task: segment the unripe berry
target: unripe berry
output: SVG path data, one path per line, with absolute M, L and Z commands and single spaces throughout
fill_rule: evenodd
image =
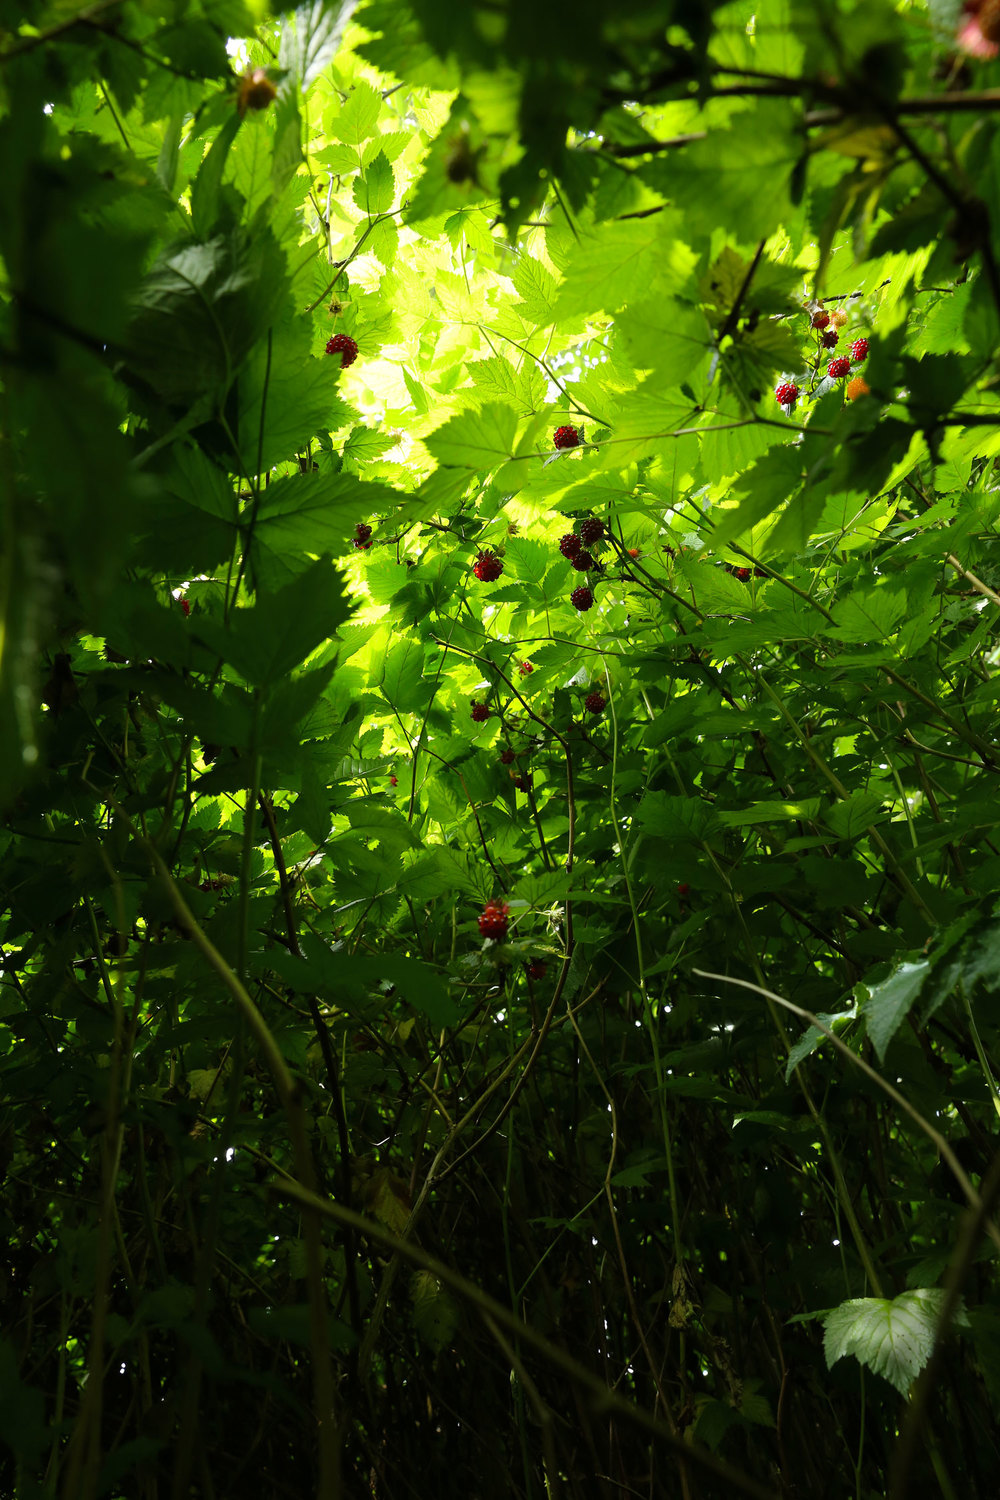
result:
M 839 308 L 831 313 L 830 318 L 831 324 L 838 329 L 844 327 L 848 321 L 848 314 Z
M 634 560 L 639 558 L 641 554 L 639 548 L 629 548 L 627 551 L 630 558 Z M 664 548 L 665 551 L 671 552 L 672 556 L 672 549 Z
M 472 699 L 470 708 L 470 712 L 473 722 L 478 723 L 484 722 L 489 718 L 490 714 L 488 706 L 484 703 Z
M 604 522 L 600 519 L 595 517 L 591 517 L 583 520 L 580 525 L 579 532 L 582 543 L 587 547 L 591 547 L 603 538 L 605 534 Z
M 355 340 L 346 334 L 337 334 L 328 341 L 326 347 L 326 354 L 331 355 L 341 353 L 341 369 L 346 368 L 354 362 L 358 353 L 358 346 Z
M 557 449 L 567 449 L 579 446 L 581 439 L 578 429 L 570 425 L 564 425 L 556 428 L 553 439 L 554 445 Z
M 264 68 L 257 68 L 241 76 L 237 93 L 237 112 L 242 117 L 248 110 L 259 111 L 264 109 L 276 98 L 277 90 Z
M 869 351 L 869 341 L 865 338 L 860 338 L 852 343 L 850 347 L 850 355 L 852 364 L 860 364 L 866 359 Z
M 490 551 L 486 551 L 479 554 L 473 568 L 474 574 L 479 581 L 486 582 L 496 581 L 501 575 L 503 571 L 503 563 L 497 555 Z
M 607 700 L 602 692 L 595 690 L 588 695 L 585 700 L 585 707 L 588 712 L 594 715 L 600 715 L 605 709 Z
M 794 405 L 800 393 L 797 385 L 791 382 L 779 384 L 775 391 L 775 396 L 779 405 L 790 407 Z
M 480 933 L 484 937 L 496 940 L 503 939 L 507 933 L 509 922 L 508 916 L 509 910 L 509 904 L 491 901 L 486 904 L 478 919 Z
M 574 533 L 568 533 L 561 537 L 559 543 L 559 549 L 564 558 L 571 560 L 578 554 L 581 549 L 581 542 L 579 537 Z
M 584 587 L 579 587 L 572 592 L 570 597 L 570 601 L 577 610 L 583 612 L 588 611 L 592 606 L 594 602 L 594 597 L 590 588 Z
M 825 311 L 817 311 L 812 316 L 811 325 L 814 329 L 821 330 L 827 328 L 830 322 L 830 314 Z
M 827 375 L 834 379 L 842 379 L 850 373 L 851 364 L 849 359 L 844 357 L 840 357 L 831 361 L 828 366 Z
M 849 400 L 855 401 L 861 397 L 870 393 L 870 387 L 863 377 L 857 376 L 849 382 L 846 388 L 846 393 Z

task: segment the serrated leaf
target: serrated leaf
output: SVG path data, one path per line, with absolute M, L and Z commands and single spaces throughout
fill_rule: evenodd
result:
M 931 970 L 931 964 L 927 959 L 916 962 L 904 962 L 886 979 L 872 988 L 868 999 L 861 1008 L 866 1020 L 867 1030 L 881 1062 L 885 1060 L 886 1049 L 918 997 Z
M 789 1080 L 793 1071 L 804 1059 L 812 1054 L 826 1039 L 823 1032 L 813 1025 L 809 1025 L 799 1040 L 789 1051 L 785 1072 L 785 1081 Z M 846 1025 L 858 1015 L 856 1004 L 849 1011 L 834 1014 L 830 1013 L 818 1013 L 818 1019 L 826 1026 L 834 1031 Z
M 352 188 L 354 199 L 360 210 L 371 217 L 388 211 L 392 206 L 395 194 L 395 183 L 393 169 L 384 153 L 380 151 L 366 169 L 362 177 L 356 178 Z
M 425 445 L 440 465 L 479 470 L 491 469 L 511 457 L 517 428 L 517 415 L 510 406 L 490 402 L 477 411 L 466 411 L 455 416 L 425 439 Z
M 299 87 L 304 93 L 329 65 L 336 53 L 356 0 L 311 0 L 311 3 L 299 5 L 286 20 L 282 28 L 281 63 L 291 70 Z
M 882 809 L 885 798 L 871 792 L 859 792 L 828 808 L 824 815 L 824 821 L 841 839 L 856 839 L 876 821 Z
M 377 126 L 382 104 L 381 92 L 362 79 L 356 83 L 341 110 L 330 118 L 328 126 L 329 135 L 349 145 L 359 145 L 377 132 Z
M 904 1293 L 892 1300 L 873 1298 L 853 1299 L 834 1309 L 824 1320 L 824 1350 L 828 1368 L 845 1355 L 854 1355 L 864 1366 L 887 1379 L 904 1397 L 933 1352 L 936 1325 L 946 1293 L 941 1289 L 920 1288 Z M 964 1311 L 960 1311 L 955 1322 L 966 1322 Z
M 420 1270 L 413 1273 L 410 1290 L 413 1304 L 414 1325 L 420 1337 L 436 1355 L 453 1343 L 459 1320 L 457 1304 L 432 1272 Z

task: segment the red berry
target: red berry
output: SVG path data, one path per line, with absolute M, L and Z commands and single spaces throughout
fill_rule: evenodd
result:
M 830 329 L 822 333 L 821 341 L 823 348 L 832 348 L 836 347 L 839 337 L 839 332 L 835 329 Z
M 581 542 L 579 537 L 574 533 L 570 533 L 562 536 L 558 544 L 561 554 L 566 558 L 571 560 L 578 554 L 581 549 Z
M 500 759 L 502 764 L 509 765 L 513 763 L 515 759 L 515 754 L 512 749 L 506 748 L 501 753 Z
M 337 334 L 328 341 L 326 347 L 326 354 L 331 355 L 341 353 L 341 367 L 346 368 L 354 362 L 358 353 L 358 346 L 355 340 L 346 334 Z
M 863 362 L 867 357 L 869 350 L 869 341 L 865 338 L 860 338 L 852 343 L 850 347 L 850 356 L 852 364 L 858 364 Z
M 628 548 L 628 556 L 634 560 L 639 558 L 641 554 L 639 548 Z M 666 547 L 663 549 L 673 555 L 672 549 Z
M 680 883 L 677 887 L 677 895 L 682 900 L 686 899 L 690 893 L 690 885 L 687 883 Z
M 480 552 L 472 571 L 480 582 L 495 582 L 501 575 L 503 571 L 503 563 L 497 555 L 490 551 Z
M 828 376 L 835 379 L 842 379 L 850 373 L 851 363 L 848 358 L 840 357 L 829 362 L 827 372 Z
M 490 711 L 487 705 L 475 700 L 471 700 L 470 711 L 472 720 L 477 723 L 485 722 L 490 715 Z
M 370 550 L 372 545 L 371 541 L 366 541 L 356 538 L 353 542 L 354 548 L 360 550 Z
M 390 776 L 390 785 L 395 788 L 398 784 L 398 777 L 394 774 Z
M 523 677 L 530 675 L 534 670 L 534 665 L 528 660 L 521 662 L 518 668 L 519 674 Z
M 372 535 L 372 527 L 364 523 L 358 523 L 356 526 L 356 535 L 359 541 L 363 543 L 369 541 Z
M 491 901 L 486 904 L 478 919 L 480 933 L 484 937 L 494 939 L 501 939 L 506 936 L 509 924 L 508 919 L 509 906 L 504 903 Z
M 580 525 L 580 538 L 585 547 L 591 547 L 605 536 L 604 522 L 598 518 L 586 518 Z
M 588 611 L 592 606 L 594 602 L 594 598 L 592 590 L 587 587 L 579 587 L 572 592 L 570 597 L 570 601 L 577 610 L 583 612 Z
M 778 404 L 784 406 L 793 406 L 800 393 L 798 387 L 793 383 L 783 383 L 776 388 L 775 395 Z
M 185 599 L 181 599 L 179 602 L 183 613 L 187 618 L 190 614 L 190 608 L 191 608 L 189 600 Z
M 527 793 L 533 782 L 533 778 L 530 774 L 525 776 L 521 776 L 513 778 L 513 783 L 516 788 L 523 793 Z
M 733 570 L 735 575 L 738 580 L 745 583 L 752 577 L 752 570 L 747 567 L 740 567 Z
M 594 715 L 600 715 L 606 706 L 607 701 L 603 694 L 599 691 L 595 690 L 588 695 L 585 700 L 585 707 L 588 712 Z
M 527 973 L 529 978 L 533 980 L 539 980 L 544 978 L 547 971 L 547 967 L 546 963 L 540 960 L 532 960 L 527 967 Z
M 562 425 L 555 430 L 553 441 L 556 449 L 567 449 L 579 446 L 581 439 L 579 430 L 571 425 Z
M 595 560 L 590 552 L 585 550 L 580 550 L 571 560 L 572 566 L 579 571 L 589 571 L 595 567 Z
M 811 325 L 814 329 L 821 330 L 827 328 L 830 322 L 830 314 L 824 311 L 819 311 L 813 314 L 811 321 Z

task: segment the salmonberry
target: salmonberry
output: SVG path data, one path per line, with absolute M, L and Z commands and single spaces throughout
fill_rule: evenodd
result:
M 581 550 L 571 560 L 573 568 L 585 572 L 591 570 L 596 566 L 595 559 L 589 551 Z
M 559 549 L 562 555 L 570 561 L 580 552 L 582 546 L 580 538 L 574 533 L 568 533 L 561 537 L 559 543 Z
M 579 527 L 581 542 L 587 547 L 591 547 L 605 536 L 604 522 L 600 518 L 591 517 L 583 520 Z
M 677 884 L 677 896 L 683 901 L 690 895 L 690 884 L 685 882 Z
M 365 523 L 358 523 L 356 526 L 356 535 L 359 541 L 364 542 L 369 541 L 372 535 L 372 527 Z
M 571 425 L 562 425 L 556 429 L 553 438 L 554 446 L 558 449 L 567 449 L 579 446 L 581 439 L 579 430 Z
M 863 377 L 857 376 L 849 382 L 846 388 L 846 393 L 849 400 L 853 402 L 861 397 L 870 393 L 870 387 Z
M 515 754 L 513 750 L 506 748 L 501 753 L 500 759 L 502 764 L 509 765 L 515 761 Z
M 509 922 L 509 904 L 489 900 L 478 919 L 480 933 L 484 937 L 496 940 L 503 939 L 507 934 Z
M 497 555 L 489 550 L 479 554 L 473 568 L 473 572 L 478 580 L 484 582 L 492 582 L 497 580 L 503 572 L 503 563 Z
M 775 395 L 778 405 L 792 407 L 800 394 L 798 386 L 792 382 L 787 382 L 779 385 L 775 391 Z
M 544 978 L 547 972 L 547 967 L 546 963 L 540 960 L 532 960 L 527 966 L 527 973 L 529 978 L 533 980 L 540 980 Z
M 830 349 L 835 348 L 839 339 L 839 332 L 835 329 L 830 329 L 822 333 L 821 342 L 823 347 Z
M 594 602 L 594 596 L 592 590 L 587 587 L 579 587 L 572 592 L 570 597 L 570 601 L 577 610 L 583 612 L 588 611 L 592 606 Z
M 516 788 L 523 793 L 527 793 L 533 782 L 533 778 L 530 774 L 525 776 L 520 776 L 513 778 L 513 783 Z
M 750 580 L 753 571 L 747 567 L 738 567 L 733 570 L 736 578 L 740 581 L 745 583 Z
M 480 723 L 486 721 L 490 715 L 490 710 L 486 704 L 472 699 L 470 707 L 470 711 L 473 722 Z
M 190 611 L 191 607 L 188 599 L 184 598 L 179 601 L 181 609 L 186 618 L 190 615 Z
M 534 665 L 528 660 L 521 662 L 518 668 L 519 674 L 523 677 L 530 675 L 534 670 Z
M 607 700 L 601 691 L 595 690 L 588 695 L 585 700 L 585 707 L 588 712 L 594 715 L 600 715 L 606 707 Z
M 346 334 L 337 334 L 328 341 L 326 347 L 326 354 L 331 355 L 341 353 L 341 368 L 346 368 L 356 360 L 358 353 L 358 346 L 355 340 Z
M 634 560 L 640 557 L 641 553 L 639 548 L 631 548 L 627 549 L 629 557 Z M 671 557 L 673 554 L 672 549 L 665 547 L 664 550 L 671 553 Z
M 265 109 L 277 97 L 277 88 L 268 75 L 268 71 L 262 68 L 257 68 L 246 73 L 240 78 L 237 93 L 237 111 L 241 118 L 247 110 L 258 111 Z
M 365 541 L 355 537 L 353 544 L 354 548 L 360 550 L 370 550 L 372 545 L 371 541 Z
M 848 314 L 839 308 L 831 313 L 830 318 L 831 323 L 837 328 L 841 328 L 845 326 L 848 320 Z
M 869 341 L 865 338 L 860 338 L 852 343 L 850 347 L 850 356 L 852 364 L 860 364 L 866 359 L 869 351 Z
M 811 325 L 814 329 L 821 330 L 827 328 L 830 322 L 830 314 L 821 310 L 814 313 L 811 320 Z
M 390 785 L 395 788 L 398 784 L 398 777 L 394 774 L 390 776 Z
M 829 362 L 827 372 L 828 376 L 834 379 L 841 379 L 850 373 L 851 363 L 849 359 L 844 357 L 840 357 Z

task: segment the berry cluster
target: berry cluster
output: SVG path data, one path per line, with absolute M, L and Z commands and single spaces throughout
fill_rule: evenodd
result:
M 534 670 L 534 666 L 528 659 L 519 663 L 518 671 L 520 676 L 525 677 L 531 674 Z
M 470 713 L 473 722 L 478 723 L 486 722 L 490 715 L 490 710 L 486 704 L 473 699 L 470 705 Z
M 372 527 L 365 523 L 358 523 L 355 529 L 356 533 L 353 545 L 356 549 L 369 550 L 371 546 Z
M 597 517 L 586 517 L 579 523 L 578 530 L 563 535 L 558 542 L 559 551 L 570 563 L 573 568 L 581 572 L 603 572 L 603 566 L 590 550 L 603 542 L 606 535 L 605 522 Z M 579 587 L 571 593 L 571 603 L 581 612 L 591 608 L 594 601 L 593 591 L 586 587 Z
M 810 314 L 811 328 L 818 334 L 820 350 L 832 350 L 836 348 L 841 331 L 848 322 L 848 314 L 840 308 L 829 312 L 820 308 Z M 850 374 L 852 365 L 864 363 L 869 353 L 869 340 L 865 337 L 854 339 L 849 348 L 849 356 L 837 356 L 828 362 L 826 375 L 833 380 L 843 379 Z M 775 388 L 775 400 L 787 413 L 791 413 L 800 394 L 799 388 L 794 381 L 784 381 Z M 852 381 L 847 391 L 849 399 L 854 400 L 860 395 L 868 393 L 869 388 L 864 381 Z
M 337 334 L 328 341 L 326 347 L 326 354 L 331 355 L 339 353 L 341 357 L 341 369 L 346 368 L 356 360 L 358 353 L 358 346 L 355 340 L 346 334 Z
M 508 914 L 510 909 L 508 904 L 490 900 L 485 906 L 478 919 L 479 930 L 483 937 L 495 940 L 500 940 L 507 936 L 509 921 Z
M 479 553 L 473 568 L 474 575 L 479 581 L 488 583 L 496 581 L 501 575 L 503 571 L 503 561 L 493 552 L 488 550 Z
M 575 589 L 570 596 L 570 601 L 575 608 L 581 612 L 586 612 L 593 606 L 594 600 L 594 595 L 590 588 L 581 586 Z
M 582 441 L 582 430 L 570 425 L 563 425 L 556 428 L 553 439 L 554 445 L 557 449 L 570 449 L 579 446 Z
M 595 690 L 586 697 L 584 706 L 587 711 L 593 715 L 598 715 L 602 714 L 606 706 L 607 700 L 601 691 Z

